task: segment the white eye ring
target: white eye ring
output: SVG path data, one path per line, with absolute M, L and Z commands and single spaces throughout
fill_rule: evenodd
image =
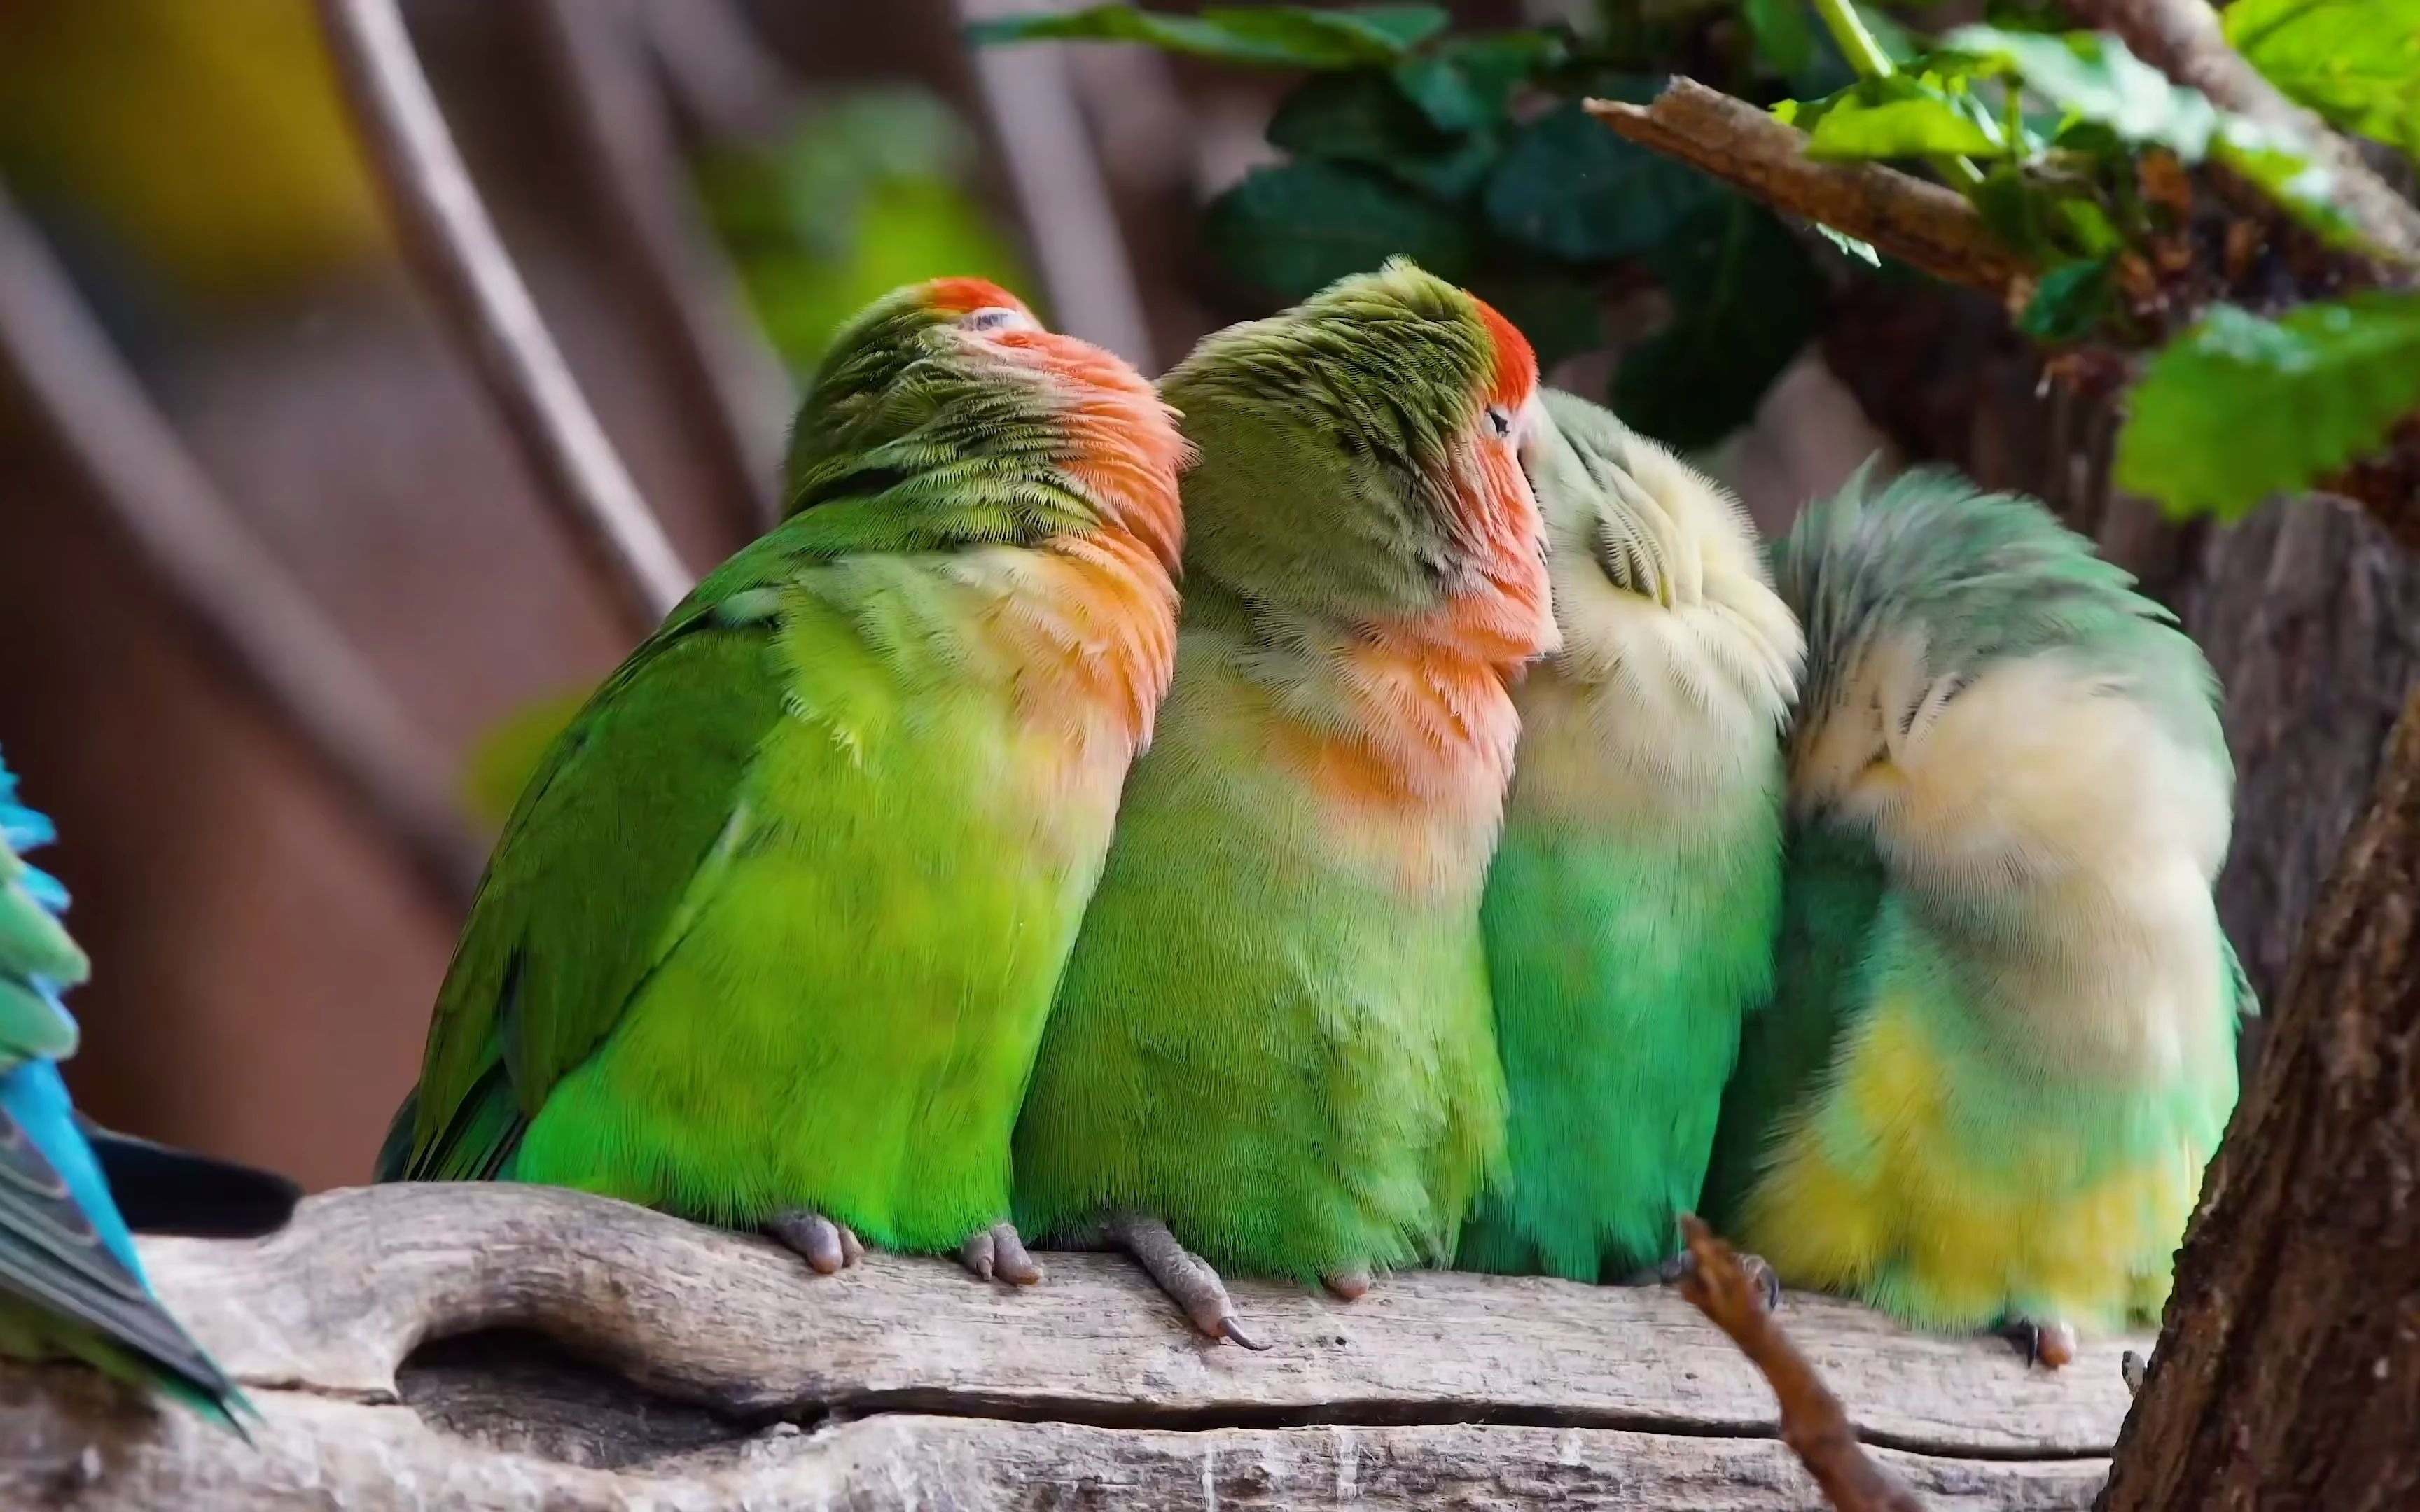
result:
M 960 323 L 965 329 L 985 332 L 1009 329 L 1038 330 L 1038 324 L 1021 311 L 1002 306 L 990 306 L 972 311 L 961 317 Z
M 1493 434 L 1498 440 L 1508 440 L 1512 434 L 1514 419 L 1512 410 L 1501 405 L 1492 404 L 1486 407 L 1484 413 Z

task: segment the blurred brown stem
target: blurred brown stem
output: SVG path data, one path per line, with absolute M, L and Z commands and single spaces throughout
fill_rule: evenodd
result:
M 777 520 L 781 440 L 791 403 L 790 386 L 777 357 L 748 319 L 737 279 L 700 221 L 675 139 L 666 100 L 651 70 L 635 0 L 530 0 L 610 247 L 675 376 L 678 394 L 697 433 L 706 438 L 710 463 L 741 539 L 752 538 Z
M 688 128 L 710 138 L 730 141 L 761 141 L 782 129 L 793 115 L 798 90 L 772 52 L 756 38 L 733 0 L 634 0 L 636 19 Z
M 0 381 L 15 391 L 37 426 L 230 667 L 296 729 L 311 754 L 399 845 L 418 877 L 451 911 L 468 901 L 484 861 L 482 849 L 464 828 L 438 777 L 445 766 L 374 671 L 237 517 L 117 356 L 40 239 L 0 191 Z
M 693 581 L 579 389 L 498 236 L 448 131 L 393 0 L 318 0 L 331 54 L 404 246 L 427 291 L 469 353 L 563 525 L 611 578 L 640 633 L 651 632 Z
M 1681 1221 L 1694 1265 L 1680 1282 L 1683 1295 L 1722 1330 L 1768 1380 L 1778 1402 L 1780 1436 L 1818 1482 L 1828 1502 L 1840 1512 L 1922 1512 L 1923 1504 L 1902 1479 L 1865 1453 L 1841 1404 L 1768 1312 L 1763 1287 L 1745 1269 L 1734 1251 L 1696 1216 L 1684 1214 Z

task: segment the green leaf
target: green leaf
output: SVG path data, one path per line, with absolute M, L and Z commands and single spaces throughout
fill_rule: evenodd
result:
M 2120 486 L 2162 501 L 2174 515 L 2213 512 L 2225 518 L 2239 517 L 2271 496 L 2298 489 L 2319 475 L 2379 448 L 2397 419 L 2420 408 L 2420 295 L 2374 292 L 2303 306 L 2273 321 L 2222 305 L 2157 354 L 2131 398 L 2130 416 L 2118 445 L 2114 477 Z
M 2107 261 L 2070 261 L 2044 274 L 2018 321 L 2021 332 L 2036 341 L 2053 345 L 2074 342 L 2091 333 L 2115 305 L 2114 264 Z
M 2163 73 L 2134 57 L 2118 37 L 2082 32 L 2057 36 L 2011 32 L 1979 25 L 1960 28 L 1945 39 L 1945 48 L 1986 59 L 1992 66 L 2022 77 L 2025 88 L 2077 119 L 2100 123 L 2126 144 L 2166 147 L 2190 164 L 2215 158 L 2263 189 L 2276 203 L 2331 239 L 2346 242 L 2354 235 L 2350 223 L 2333 203 L 2329 175 L 2310 161 L 2306 145 L 2292 133 L 2220 110 L 2200 91 L 2172 84 Z
M 1710 179 L 1665 156 L 1620 137 L 1587 115 L 1577 102 L 1569 102 L 1533 121 L 1512 141 L 1487 184 L 1483 203 L 1489 224 L 1509 240 L 1576 263 L 1602 263 L 1639 255 L 1659 244 L 1689 215 L 1720 193 Z
M 1741 9 L 1749 30 L 1758 60 L 1772 73 L 1783 77 L 1793 76 L 1813 64 L 1816 49 L 1806 0 L 1744 0 Z
M 1434 126 L 1445 131 L 1467 131 L 1495 126 L 1504 122 L 1513 95 L 1520 86 L 1560 66 L 1568 53 L 1562 37 L 1554 31 L 1531 30 L 1447 39 L 1433 50 L 1396 65 L 1395 81 L 1404 95 L 1420 108 Z
M 1168 15 L 1112 3 L 1070 12 L 1042 11 L 970 23 L 966 34 L 976 46 L 1048 39 L 1144 42 L 1171 51 L 1242 65 L 1321 69 L 1392 64 L 1446 27 L 1451 18 L 1441 7 L 1422 5 L 1363 6 L 1330 9 L 1291 6 L 1208 7 L 1197 16 Z
M 1623 355 L 1613 387 L 1612 407 L 1631 424 L 1679 448 L 1711 445 L 1751 418 L 1766 390 L 1817 332 L 1823 311 L 1825 286 L 1806 250 L 1773 214 L 1726 191 L 1658 250 L 1652 261 L 1676 307 L 1671 327 Z
M 2227 39 L 2266 77 L 2286 94 L 2335 124 L 2420 157 L 2420 0 L 2236 0 L 2221 12 Z
M 1404 254 L 1439 277 L 1460 283 L 1469 268 L 1473 244 L 1464 218 L 1433 199 L 1351 166 L 1311 160 L 1255 170 L 1212 203 L 1204 214 L 1203 239 L 1211 254 L 1237 279 L 1287 301 L 1303 299 L 1339 278 L 1377 268 L 1389 255 Z
M 2022 78 L 2027 89 L 2071 116 L 2104 124 L 2125 142 L 2166 146 L 2189 162 L 2201 162 L 2219 125 L 2221 113 L 2199 91 L 2173 85 L 2164 74 L 2139 60 L 2117 38 L 2092 33 L 2049 36 L 1973 25 L 1956 29 L 1942 40 L 1945 50 L 1975 55 Z
M 1998 138 L 1946 99 L 1929 95 L 1869 105 L 1854 99 L 1843 100 L 1821 116 L 1805 150 L 1807 157 L 1823 161 L 1845 161 L 1947 156 L 1998 157 L 2004 149 Z
M 2356 225 L 2333 198 L 2334 175 L 2309 159 L 2299 138 L 2241 117 L 2229 116 L 2224 121 L 2211 148 L 2211 157 L 2264 191 L 2270 197 L 2328 240 L 2341 246 L 2355 243 L 2361 237 Z
M 1396 78 L 1374 69 L 1310 75 L 1281 100 L 1266 130 L 1267 141 L 1294 156 L 1353 163 L 1382 170 L 1411 186 L 1447 200 L 1461 200 L 1476 189 L 1496 163 L 1501 143 L 1494 137 L 1440 131 L 1398 87 Z

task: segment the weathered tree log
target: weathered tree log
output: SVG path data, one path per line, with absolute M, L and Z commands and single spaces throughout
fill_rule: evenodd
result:
M 2169 1507 L 2381 1509 L 2420 1505 L 2420 695 L 2397 723 L 2373 806 L 2356 829 L 2312 924 L 2252 1085 L 2207 1180 L 2207 1196 L 2180 1253 L 2177 1293 L 2104 1504 L 2113 1512 Z
M 310 1200 L 287 1233 L 252 1243 L 153 1241 L 145 1252 L 163 1296 L 249 1392 L 261 1415 L 249 1446 L 182 1411 L 151 1407 L 73 1367 L 0 1371 L 0 1504 L 97 1509 L 167 1507 L 1806 1507 L 1819 1504 L 1812 1483 L 1775 1435 L 1773 1396 L 1756 1369 L 1683 1300 L 1668 1292 L 1433 1273 L 1395 1276 L 1358 1304 L 1248 1283 L 1237 1299 L 1278 1346 L 1262 1355 L 1201 1341 L 1130 1267 L 1107 1256 L 1053 1255 L 1042 1288 L 987 1288 L 942 1262 L 877 1257 L 842 1278 L 818 1278 L 774 1246 L 569 1192 L 504 1186 L 404 1186 L 340 1192 Z M 2097 1341 L 2056 1375 L 2029 1369 L 1996 1341 L 1924 1337 L 1837 1301 L 1792 1298 L 1791 1335 L 1848 1408 L 1859 1437 L 1936 1508 L 2088 1506 L 2128 1402 L 2118 1362 L 2141 1338 Z

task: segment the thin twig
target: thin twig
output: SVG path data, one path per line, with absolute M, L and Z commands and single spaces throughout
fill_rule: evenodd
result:
M 1081 117 L 1063 49 L 1056 43 L 977 50 L 973 58 L 977 77 L 1057 327 L 1117 353 L 1146 373 L 1155 372 L 1148 324 L 1134 272 L 1094 143 Z M 1028 7 L 982 0 L 955 0 L 958 13 L 968 21 Z
M 1805 134 L 1749 103 L 1684 78 L 1678 78 L 1648 107 L 1591 99 L 1586 107 L 1596 118 L 1624 137 L 1680 159 L 1783 211 L 1807 217 L 1853 236 L 1935 277 L 2003 298 L 2025 270 L 2022 261 L 1998 241 L 1967 200 L 1950 190 L 1880 165 L 1820 163 L 1804 156 Z
M 441 784 L 442 761 L 370 667 L 236 517 L 108 343 L 50 253 L 0 190 L 0 382 L 17 391 L 36 424 L 233 670 L 295 727 L 311 754 L 396 842 L 420 880 L 450 909 L 469 899 L 484 859 Z
M 1901 1478 L 1865 1453 L 1841 1404 L 1767 1310 L 1764 1288 L 1744 1267 L 1735 1253 L 1694 1215 L 1680 1219 L 1694 1264 L 1681 1278 L 1682 1294 L 1729 1336 L 1772 1385 L 1778 1403 L 1780 1437 L 1812 1473 L 1830 1504 L 1840 1512 L 1922 1512 L 1923 1504 Z
M 2379 253 L 2408 266 L 2420 265 L 2420 210 L 2363 163 L 2354 148 L 2310 112 L 2292 102 L 2227 43 L 2216 11 L 2202 0 L 2071 0 L 2071 9 L 2087 24 L 2118 35 L 2133 53 L 2179 82 L 2197 89 L 2220 106 L 2266 126 L 2281 128 L 2303 139 L 2333 178 L 2329 196 L 2343 208 Z
M 393 0 L 318 0 L 331 54 L 406 249 L 431 298 L 463 344 L 566 528 L 612 577 L 641 632 L 650 631 L 687 591 L 692 580 L 582 394 L 499 238 L 460 158 Z
M 689 128 L 712 138 L 728 141 L 763 141 L 786 125 L 796 107 L 798 89 L 771 52 L 761 43 L 732 0 L 636 0 L 638 22 Z
M 581 165 L 598 202 L 613 252 L 675 372 L 678 390 L 695 425 L 710 441 L 711 462 L 744 540 L 777 521 L 782 440 L 792 403 L 791 388 L 778 359 L 744 312 L 738 282 L 699 220 L 675 147 L 665 99 L 647 65 L 647 46 L 630 0 L 530 0 L 581 150 Z

